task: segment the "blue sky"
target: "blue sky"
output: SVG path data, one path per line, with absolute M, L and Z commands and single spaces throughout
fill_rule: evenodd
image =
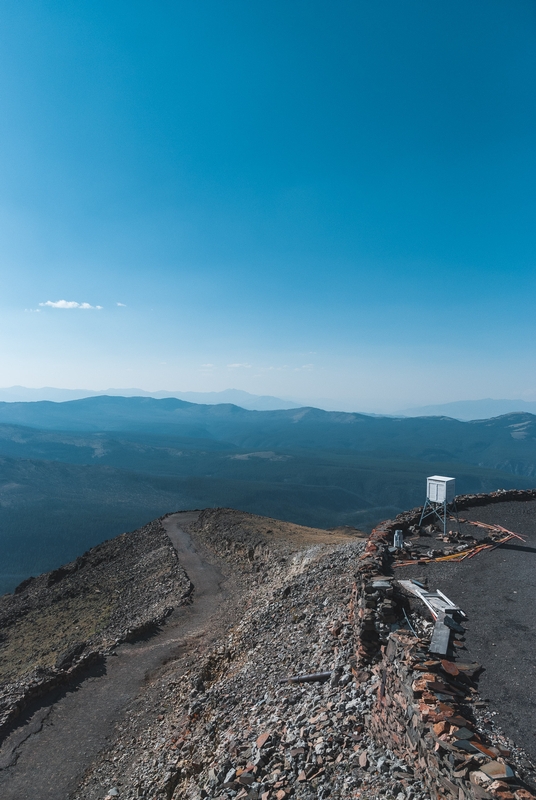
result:
M 0 25 L 0 313 L 0 385 L 205 390 L 233 387 L 310 401 L 329 397 L 340 407 L 386 412 L 417 404 L 487 396 L 535 398 L 536 6 L 527 0 L 437 1 L 199 0 L 184 2 L 4 0 Z M 78 307 L 54 307 L 61 300 Z

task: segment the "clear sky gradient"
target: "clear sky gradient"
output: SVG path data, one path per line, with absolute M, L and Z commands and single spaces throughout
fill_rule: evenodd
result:
M 332 2 L 313 0 L 127 0 L 3 0 L 0 22 L 0 332 L 1 384 L 100 389 L 108 386 L 204 391 L 233 387 L 308 401 L 329 397 L 342 407 L 382 412 L 415 405 L 486 396 L 536 399 L 535 312 L 536 269 L 536 7 L 531 0 L 339 0 Z

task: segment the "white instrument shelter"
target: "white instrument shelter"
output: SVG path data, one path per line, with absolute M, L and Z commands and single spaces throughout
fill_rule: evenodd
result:
M 427 498 L 430 502 L 443 504 L 444 503 L 450 504 L 454 499 L 456 494 L 455 489 L 455 479 L 450 477 L 435 475 L 427 478 Z

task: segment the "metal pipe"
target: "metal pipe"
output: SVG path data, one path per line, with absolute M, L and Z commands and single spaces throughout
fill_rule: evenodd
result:
M 331 678 L 332 672 L 331 671 L 327 672 L 324 672 L 295 676 L 284 679 L 279 683 L 285 683 L 320 682 L 326 682 Z

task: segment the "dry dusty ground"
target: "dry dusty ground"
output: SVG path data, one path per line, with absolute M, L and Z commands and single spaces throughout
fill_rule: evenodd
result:
M 5 730 L 0 751 L 0 797 L 13 800 L 63 798 L 76 786 L 78 776 L 97 753 L 107 746 L 114 727 L 125 706 L 143 687 L 147 671 L 159 665 L 177 649 L 179 638 L 195 627 L 200 604 L 194 608 L 181 606 L 181 598 L 191 587 L 179 563 L 176 550 L 157 521 L 132 534 L 124 535 L 94 548 L 71 565 L 33 580 L 16 595 L 2 598 L 5 629 L 5 648 L 11 652 L 19 642 L 22 651 L 31 654 L 26 663 L 21 659 L 15 661 L 20 684 L 4 684 L 2 690 L 5 703 L 20 698 L 19 686 L 28 687 L 29 676 L 57 678 L 63 672 L 46 666 L 64 660 L 64 647 L 72 649 L 73 639 L 92 652 L 102 652 L 108 655 L 64 685 L 60 683 L 55 690 L 35 699 Z M 168 613 L 173 606 L 177 607 L 162 630 L 152 623 Z M 137 629 L 139 635 L 135 643 L 116 644 L 129 638 Z M 93 631 L 92 637 L 80 642 L 80 631 Z M 219 592 L 218 575 L 211 577 L 215 595 Z M 104 616 L 93 613 L 95 606 L 108 609 Z M 57 625 L 52 625 L 56 613 Z

